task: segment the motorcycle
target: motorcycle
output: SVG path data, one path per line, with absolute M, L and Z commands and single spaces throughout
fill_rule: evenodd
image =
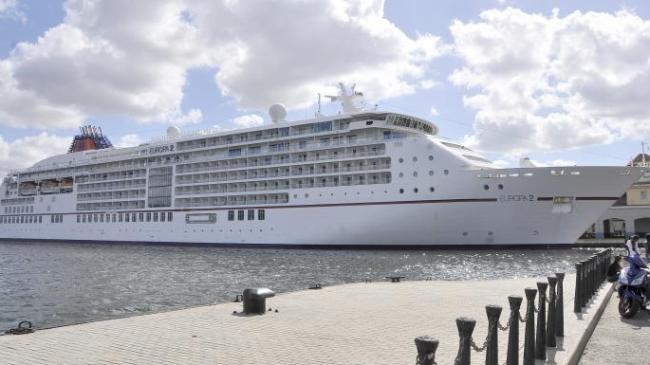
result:
M 647 265 L 639 255 L 634 255 L 624 258 L 630 265 L 621 269 L 618 278 L 618 287 L 619 301 L 618 310 L 620 315 L 626 319 L 634 317 L 641 308 L 645 309 L 650 300 L 650 271 Z M 617 264 L 616 261 L 613 265 Z

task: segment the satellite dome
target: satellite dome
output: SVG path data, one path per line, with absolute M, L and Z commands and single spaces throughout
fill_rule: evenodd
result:
M 167 137 L 170 139 L 175 139 L 180 137 L 181 136 L 181 132 L 179 127 L 175 126 L 171 126 L 167 128 Z
M 281 104 L 274 104 L 270 106 L 269 110 L 269 114 L 271 118 L 273 123 L 277 123 L 283 121 L 287 114 L 287 112 L 285 106 Z

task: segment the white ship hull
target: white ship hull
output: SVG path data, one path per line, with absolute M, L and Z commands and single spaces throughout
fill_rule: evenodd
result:
M 415 133 L 405 138 L 384 138 L 388 123 L 375 133 L 379 120 L 373 123 L 361 121 L 356 130 L 354 122 L 344 126 L 358 135 L 368 128 L 368 140 L 346 138 L 339 155 L 330 153 L 334 147 L 316 143 L 312 149 L 297 143 L 286 154 L 291 163 L 282 160 L 261 166 L 257 161 L 265 156 L 230 157 L 233 148 L 209 156 L 207 147 L 197 147 L 198 152 L 175 152 L 183 147 L 141 149 L 105 157 L 106 174 L 99 168 L 74 167 L 68 181 L 75 181 L 64 194 L 44 194 L 43 178 L 48 178 L 47 189 L 57 189 L 47 170 L 52 164 L 41 163 L 34 169 L 16 176 L 18 183 L 32 190 L 18 191 L 5 181 L 4 215 L 0 216 L 0 239 L 60 240 L 67 241 L 191 243 L 230 245 L 368 246 L 475 245 L 538 245 L 571 244 L 641 176 L 641 169 L 630 167 L 585 167 L 498 169 L 484 164 L 465 147 L 450 147 L 431 135 Z M 127 209 L 102 209 L 116 200 L 110 175 L 112 166 L 121 167 L 123 156 L 144 161 L 139 167 L 143 173 L 130 180 L 147 180 L 148 194 L 132 200 L 142 205 L 131 208 L 129 199 L 121 201 Z M 171 166 L 174 178 L 169 188 L 172 203 L 163 208 L 151 207 L 152 171 L 159 166 Z M 250 182 L 253 171 L 256 177 L 278 168 L 287 170 L 287 189 L 264 190 Z M 246 162 L 247 180 L 238 181 L 240 176 L 216 175 L 215 171 L 230 173 L 231 166 L 206 169 L 203 161 L 221 162 L 228 159 Z M 206 192 L 222 182 L 229 185 L 226 193 L 212 193 L 227 201 L 219 207 L 200 206 L 212 202 Z M 243 204 L 230 204 L 230 197 L 247 193 L 255 198 Z M 280 192 L 287 198 L 280 202 L 259 204 L 259 194 L 275 199 Z M 334 185 L 318 187 L 318 183 L 333 172 L 337 173 Z M 12 205 L 26 194 L 30 204 L 17 210 Z M 85 164 L 98 163 L 101 153 L 93 151 Z M 54 166 L 71 165 L 63 154 L 55 159 Z M 204 172 L 194 173 L 180 167 L 183 163 Z M 99 193 L 110 197 L 88 195 L 91 190 L 104 189 Z M 263 186 L 271 186 L 275 178 L 266 178 Z M 99 183 L 89 182 L 87 176 L 100 179 Z M 165 222 L 156 219 L 164 211 Z M 207 178 L 212 186 L 201 185 Z M 131 181 L 118 176 L 118 182 Z M 373 159 L 382 159 L 374 166 Z

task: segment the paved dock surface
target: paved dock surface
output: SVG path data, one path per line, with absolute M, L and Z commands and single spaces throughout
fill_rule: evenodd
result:
M 586 348 L 579 364 L 590 365 L 631 364 L 646 364 L 650 363 L 648 356 L 648 347 L 650 343 L 650 315 L 645 311 L 641 311 L 634 317 L 630 319 L 621 319 L 617 307 L 619 300 L 616 293 L 614 293 Z
M 536 285 L 536 278 L 487 281 L 412 281 L 351 284 L 279 295 L 268 300 L 267 306 L 279 311 L 260 316 L 245 316 L 232 313 L 242 309 L 241 303 L 229 303 L 44 330 L 29 335 L 15 336 L 0 336 L 0 358 L 3 364 L 252 364 L 414 364 L 416 352 L 413 340 L 417 336 L 426 334 L 441 339 L 436 359 L 441 364 L 452 364 L 459 346 L 455 318 L 467 315 L 476 319 L 475 342 L 481 344 L 485 338 L 487 324 L 484 306 L 491 303 L 503 306 L 501 322 L 506 324 L 509 314 L 507 295 L 523 295 L 523 288 Z M 574 275 L 568 275 L 565 281 L 566 336 L 558 349 L 549 352 L 549 360 L 562 363 L 575 344 L 589 319 L 589 312 L 578 319 L 572 312 Z M 507 333 L 499 331 L 499 363 L 505 361 Z M 485 354 L 473 352 L 472 362 L 477 364 L 485 362 Z M 523 323 L 520 336 L 523 345 Z

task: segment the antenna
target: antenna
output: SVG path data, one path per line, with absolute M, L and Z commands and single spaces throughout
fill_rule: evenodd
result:
M 642 152 L 641 157 L 642 155 L 642 162 L 645 167 L 646 162 L 645 155 L 646 157 L 645 150 L 645 144 L 642 140 L 641 144 Z

